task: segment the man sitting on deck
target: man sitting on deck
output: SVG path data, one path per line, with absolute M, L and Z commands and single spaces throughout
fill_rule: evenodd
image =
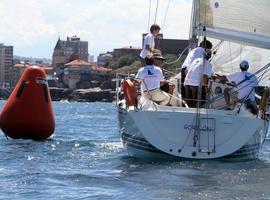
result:
M 170 97 L 167 93 L 160 90 L 160 88 L 161 82 L 165 82 L 163 74 L 161 69 L 158 67 L 154 65 L 154 60 L 153 56 L 146 56 L 145 60 L 146 66 L 140 68 L 135 78 L 135 79 L 141 83 L 142 95 L 144 97 L 162 105 L 170 105 Z
M 222 76 L 217 74 L 215 77 L 221 81 L 228 81 L 234 83 L 238 91 L 238 96 L 237 94 L 238 101 L 249 101 L 254 102 L 255 100 L 255 93 L 254 88 L 258 85 L 258 81 L 255 75 L 253 75 L 247 71 L 249 67 L 249 65 L 248 61 L 244 60 L 240 63 L 240 66 L 241 72 L 236 72 L 227 76 Z M 224 94 L 224 96 L 227 106 L 230 106 L 230 89 L 225 89 Z

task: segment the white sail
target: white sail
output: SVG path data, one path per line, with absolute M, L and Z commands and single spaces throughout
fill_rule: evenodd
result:
M 242 60 L 246 60 L 248 61 L 250 65 L 250 69 L 249 71 L 253 73 L 255 72 L 262 67 L 270 62 L 270 50 L 251 46 L 247 46 L 240 44 L 228 41 L 224 41 L 218 48 L 215 55 L 213 55 L 212 62 L 211 62 L 216 72 L 220 72 L 224 74 L 226 74 L 234 72 L 239 70 L 239 64 Z M 214 40 L 209 39 L 212 41 Z M 266 78 L 266 73 L 265 76 Z
M 194 22 L 195 24 L 195 30 L 198 34 L 202 34 L 203 27 L 206 27 L 206 32 L 208 36 L 218 39 L 222 39 L 228 41 L 240 42 L 247 45 L 270 49 L 270 31 L 269 27 L 270 21 L 269 13 L 270 7 L 270 0 L 195 0 L 194 2 L 196 10 L 194 10 L 196 14 L 194 15 L 196 19 Z
M 213 57 L 212 62 L 215 71 L 221 72 L 226 74 L 239 70 L 239 64 L 242 59 L 248 60 L 251 66 L 250 71 L 255 72 L 261 67 L 269 63 L 270 61 L 270 16 L 269 12 L 270 8 L 270 0 L 193 0 L 193 10 L 192 21 L 191 38 L 202 39 L 198 36 L 205 36 L 217 46 L 217 52 Z

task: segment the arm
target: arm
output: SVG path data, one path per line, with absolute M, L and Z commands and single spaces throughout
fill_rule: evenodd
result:
M 223 75 L 222 76 L 218 74 L 216 74 L 216 79 L 220 80 L 220 81 L 224 82 L 228 81 L 227 77 Z
M 146 45 L 146 47 L 145 48 L 152 53 L 160 53 L 161 51 L 159 49 L 151 48 L 150 45 Z
M 165 79 L 162 71 L 159 67 L 159 73 L 158 78 L 159 76 L 160 84 L 161 86 L 167 83 L 166 79 Z
M 136 75 L 134 79 L 134 80 L 137 84 L 141 84 L 142 80 L 141 72 L 141 68 Z
M 160 83 L 161 86 L 167 83 L 167 81 L 165 80 L 161 80 Z
M 208 85 L 208 81 L 209 79 L 207 75 L 203 75 L 203 85 L 207 87 Z
M 202 80 L 203 80 L 203 86 L 205 89 L 206 93 L 210 93 L 210 91 L 208 87 L 209 78 L 207 74 L 206 76 L 204 73 Z
M 134 83 L 137 87 L 138 86 L 140 85 L 142 81 L 137 79 L 134 79 Z

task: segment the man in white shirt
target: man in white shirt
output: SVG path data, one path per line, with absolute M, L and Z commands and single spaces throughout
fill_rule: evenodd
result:
M 154 58 L 151 56 L 146 56 L 145 60 L 146 64 L 144 67 L 140 68 L 135 78 L 135 79 L 141 83 L 142 96 L 151 100 L 161 105 L 169 105 L 170 101 L 170 97 L 167 93 L 160 90 L 160 88 L 161 82 L 165 82 L 162 70 L 154 65 Z
M 148 56 L 152 56 L 154 52 L 155 53 L 159 53 L 161 51 L 157 49 L 155 49 L 155 37 L 158 36 L 159 33 L 161 28 L 156 24 L 155 24 L 150 27 L 150 33 L 145 37 L 142 50 L 140 54 L 141 61 L 142 63 L 142 67 L 146 65 L 145 61 L 145 57 Z
M 217 74 L 216 78 L 222 81 L 228 81 L 234 83 L 238 91 L 238 101 L 244 101 L 249 100 L 253 102 L 255 101 L 255 93 L 254 88 L 258 85 L 258 81 L 255 75 L 252 74 L 247 71 L 249 67 L 249 65 L 248 61 L 244 60 L 240 63 L 240 66 L 241 72 L 236 72 L 227 76 L 221 76 Z M 227 105 L 229 106 L 230 104 L 230 91 L 225 89 L 224 93 L 224 97 Z
M 194 60 L 198 58 L 203 58 L 204 56 L 205 49 L 207 49 L 211 50 L 212 48 L 212 44 L 211 42 L 207 40 L 203 40 L 198 47 L 190 51 L 185 60 L 183 64 L 182 63 L 181 74 L 181 91 L 182 99 L 185 99 L 186 97 L 184 83 L 186 75 L 186 71 L 188 67 L 190 67 Z
M 208 93 L 208 83 L 209 79 L 212 75 L 212 66 L 208 59 L 210 59 L 212 54 L 211 50 L 207 49 L 206 49 L 204 55 L 203 53 L 203 58 L 199 58 L 195 59 L 192 63 L 187 69 L 187 75 L 186 75 L 184 83 L 187 101 L 189 107 L 196 107 L 198 99 L 204 101 L 206 100 L 206 93 Z M 198 98 L 199 88 L 202 83 L 202 89 L 200 98 Z M 201 102 L 200 105 L 201 105 L 206 102 Z

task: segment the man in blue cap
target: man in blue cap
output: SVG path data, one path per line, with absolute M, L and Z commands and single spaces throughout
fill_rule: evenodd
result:
M 248 61 L 244 60 L 240 63 L 240 66 L 241 72 L 236 72 L 227 76 L 221 76 L 217 74 L 216 78 L 222 81 L 228 81 L 233 83 L 236 87 L 238 91 L 238 96 L 237 94 L 238 101 L 245 101 L 249 100 L 253 102 L 255 101 L 255 93 L 254 88 L 258 85 L 258 81 L 255 75 L 252 74 L 247 71 L 249 67 L 249 65 Z M 230 97 L 229 90 L 225 90 L 224 93 L 224 97 L 227 105 L 229 106 L 230 104 Z

